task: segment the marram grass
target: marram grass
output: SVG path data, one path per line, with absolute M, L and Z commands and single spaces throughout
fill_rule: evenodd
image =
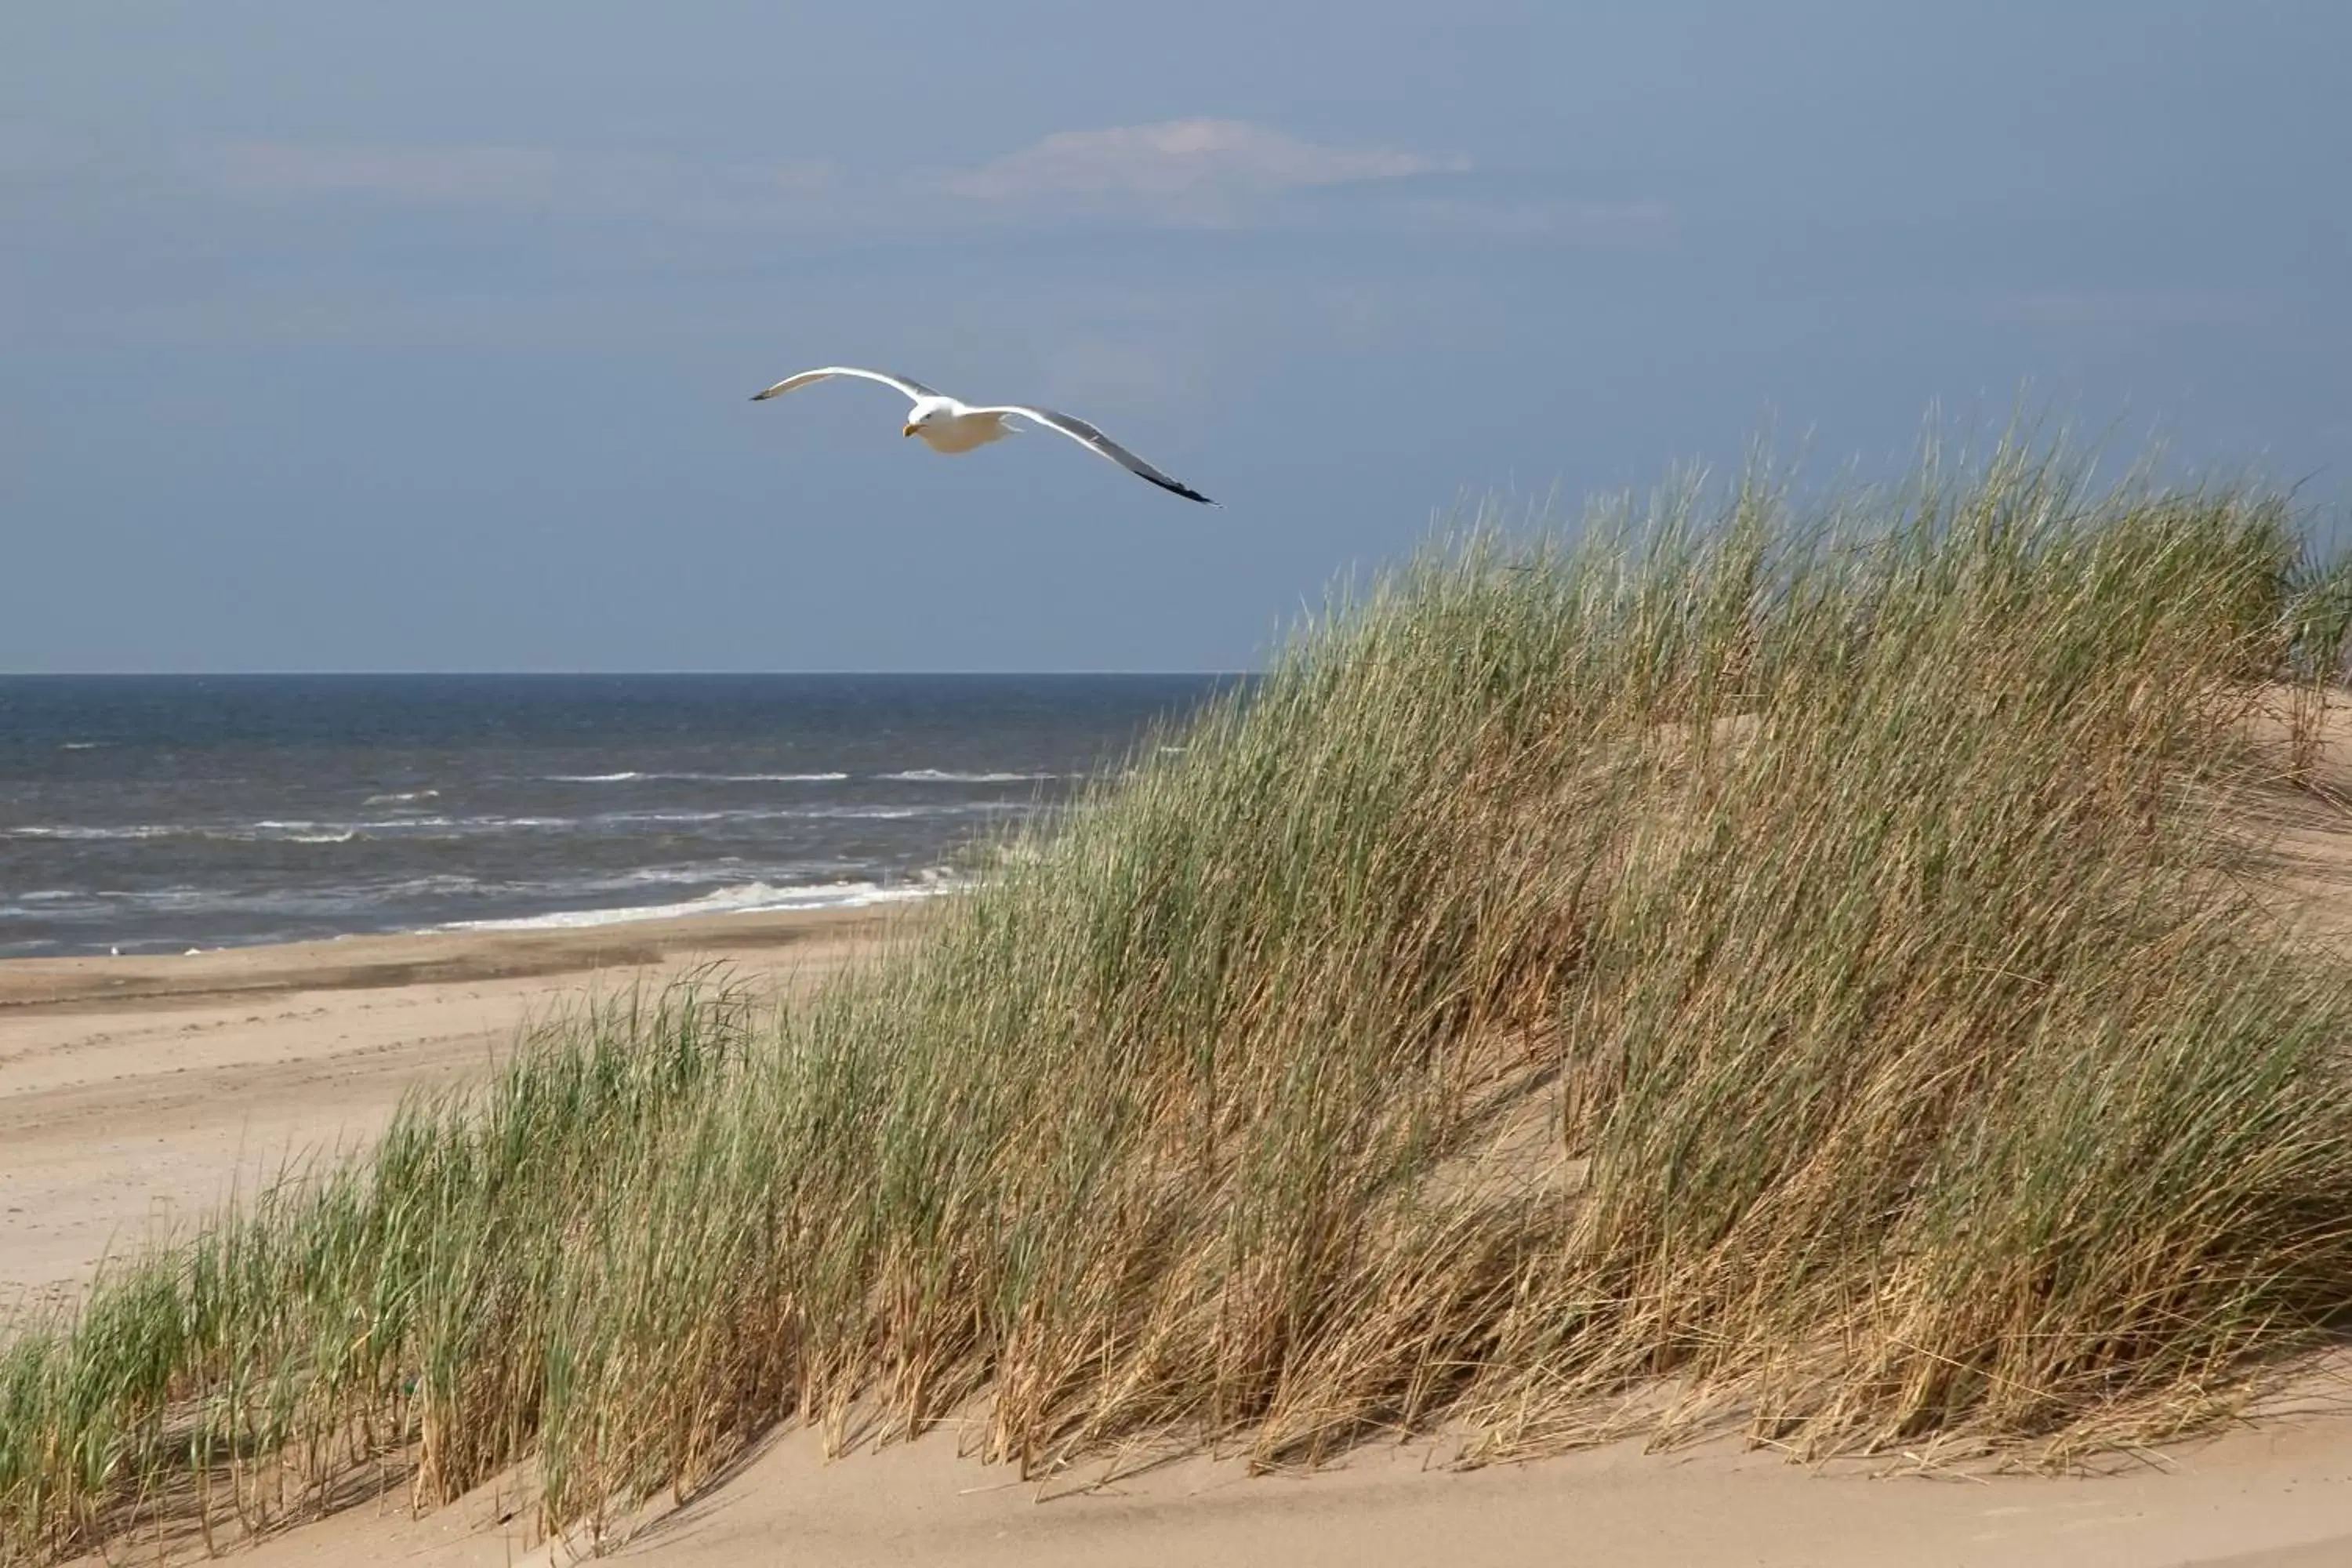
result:
M 839 1441 L 958 1422 L 968 1447 L 1039 1473 L 1087 1457 L 1206 1447 L 1307 1463 L 1376 1435 L 1444 1430 L 1472 1461 L 1624 1434 L 1745 1433 L 1807 1456 L 1988 1444 L 2055 1459 L 2189 1429 L 2324 1337 L 2352 1300 L 2352 967 L 2291 944 L 2236 868 L 2235 801 L 2265 781 L 2242 722 L 2261 683 L 2342 673 L 2341 582 L 2307 565 L 2283 508 L 2257 493 L 2083 488 L 2072 470 L 2017 452 L 1801 518 L 1760 485 L 1702 517 L 1687 492 L 1555 544 L 1477 536 L 1408 567 L 1300 637 L 1265 679 L 1159 743 L 880 959 L 779 1012 L 719 982 L 600 1002 L 541 1028 L 488 1084 L 409 1105 L 370 1159 L 268 1192 L 182 1245 L 109 1273 L 71 1319 L 25 1325 L 0 1354 L 0 1556 L 39 1560 L 141 1532 L 246 1531 L 394 1485 L 434 1504 L 527 1459 L 551 1527 L 709 1479 L 778 1422 L 815 1422 Z

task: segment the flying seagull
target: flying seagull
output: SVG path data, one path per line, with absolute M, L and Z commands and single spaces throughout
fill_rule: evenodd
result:
M 1130 452 L 1087 421 L 1052 410 L 1024 405 L 970 405 L 906 377 L 858 367 L 831 366 L 801 372 L 754 395 L 752 401 L 763 400 L 827 379 L 843 376 L 869 380 L 893 387 L 913 402 L 901 435 L 921 437 L 933 451 L 960 455 L 1013 434 L 1020 427 L 1004 423 L 1010 417 L 1023 418 L 1064 435 L 1150 482 L 1190 500 L 1211 505 L 1218 504 Z

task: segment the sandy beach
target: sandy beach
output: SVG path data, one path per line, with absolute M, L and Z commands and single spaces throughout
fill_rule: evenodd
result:
M 447 1084 L 494 1061 L 528 1018 L 568 994 L 642 980 L 658 984 L 714 963 L 761 983 L 801 984 L 823 974 L 883 930 L 892 917 L 877 910 L 733 915 L 564 930 L 398 935 L 218 951 L 177 957 L 32 959 L 0 963 L 0 1304 L 59 1299 L 78 1290 L 102 1257 L 197 1215 L 237 1185 L 269 1176 L 292 1154 L 364 1144 L 409 1088 Z
M 1234 1461 L 1195 1458 L 1114 1478 L 1084 1468 L 1038 1483 L 971 1460 L 951 1421 L 924 1438 L 827 1461 L 808 1430 L 779 1433 L 719 1485 L 682 1502 L 666 1494 L 608 1546 L 622 1559 L 689 1567 L 751 1563 L 1077 1565 L 1518 1563 L 1991 1568 L 2322 1568 L 2352 1561 L 2352 1362 L 2315 1366 L 2257 1420 L 2195 1442 L 2119 1460 L 2107 1475 L 2062 1478 L 1941 1468 L 1931 1454 L 1816 1470 L 1727 1442 L 1664 1455 L 1623 1444 L 1539 1462 L 1454 1472 L 1432 1443 L 1367 1447 L 1315 1476 L 1249 1476 Z M 0 1293 L 37 1300 L 69 1299 L 103 1254 L 178 1222 L 300 1149 L 359 1144 L 381 1126 L 404 1089 L 452 1082 L 494 1060 L 527 1018 L 589 988 L 676 977 L 714 962 L 763 984 L 805 985 L 883 936 L 897 911 L 739 915 L 570 930 L 380 937 L 159 958 L 17 961 L 0 965 Z M 510 1476 L 444 1508 L 412 1516 L 404 1491 L 277 1534 L 237 1554 L 263 1568 L 394 1560 L 436 1568 L 566 1563 L 587 1542 L 536 1540 Z M 2352 781 L 2352 726 L 2337 712 L 2316 755 L 2324 795 L 2275 795 L 2273 874 L 2294 922 L 2326 942 L 2342 939 L 2352 905 L 2352 818 L 2332 802 Z
M 1727 1444 L 1661 1456 L 1627 1444 L 1549 1461 L 1454 1473 L 1429 1445 L 1371 1447 L 1314 1477 L 1250 1477 L 1235 1463 L 1196 1458 L 1100 1483 L 1088 1469 L 1038 1485 L 962 1456 L 954 1429 L 828 1462 L 808 1431 L 782 1434 L 725 1484 L 680 1505 L 665 1496 L 618 1550 L 620 1559 L 689 1567 L 805 1559 L 838 1564 L 1332 1564 L 1487 1563 L 1845 1565 L 2314 1568 L 2352 1561 L 2352 1420 L 2332 1412 L 2352 1384 L 2330 1366 L 2297 1388 L 2297 1412 L 2092 1478 L 1902 1475 L 1903 1463 L 1819 1473 Z M 494 1060 L 526 1018 L 588 988 L 678 976 L 715 962 L 759 983 L 806 984 L 883 934 L 891 915 L 845 910 L 647 922 L 585 930 L 368 938 L 157 959 L 19 961 L 0 966 L 0 1290 L 37 1300 L 70 1297 L 104 1253 L 197 1214 L 236 1183 L 268 1173 L 290 1151 L 364 1142 L 408 1087 L 452 1082 Z M 263 1568 L 396 1560 L 432 1568 L 569 1562 L 569 1551 L 531 1536 L 508 1481 L 415 1518 L 400 1494 L 272 1537 L 238 1555 Z
M 2315 1418 L 2240 1432 L 2100 1478 L 1975 1477 L 1811 1472 L 1769 1452 L 1718 1447 L 1660 1456 L 1626 1444 L 1542 1462 L 1461 1472 L 1436 1468 L 1423 1447 L 1371 1447 L 1311 1476 L 1246 1476 L 1237 1464 L 1192 1459 L 1097 1488 L 1087 1471 L 1040 1486 L 960 1457 L 952 1431 L 827 1462 L 809 1432 L 788 1433 L 719 1488 L 681 1508 L 657 1507 L 629 1539 L 606 1543 L 616 1561 L 686 1568 L 810 1562 L 851 1568 L 907 1564 L 1001 1568 L 1370 1568 L 1539 1563 L 1587 1568 L 2328 1568 L 2352 1561 L 2352 1420 Z M 427 1568 L 549 1568 L 573 1561 L 586 1542 L 531 1542 L 513 1518 L 511 1493 L 492 1485 L 445 1510 L 411 1519 L 397 1498 L 268 1540 L 248 1557 L 259 1568 L 312 1568 L 363 1561 L 397 1561 Z

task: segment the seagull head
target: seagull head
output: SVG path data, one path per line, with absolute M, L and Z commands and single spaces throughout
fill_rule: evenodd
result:
M 931 426 L 951 417 L 954 405 L 950 399 L 928 397 L 917 400 L 909 411 L 902 431 L 902 437 L 914 437 L 926 427 Z

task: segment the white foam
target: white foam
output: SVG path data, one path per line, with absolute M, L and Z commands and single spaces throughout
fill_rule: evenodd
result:
M 508 817 L 489 816 L 453 819 L 445 816 L 404 816 L 334 825 L 310 823 L 262 822 L 252 826 L 264 832 L 286 831 L 354 832 L 373 835 L 430 834 L 434 830 L 454 830 L 461 832 L 500 831 L 509 828 L 568 827 L 576 825 L 576 819 L 566 817 Z
M 585 775 L 548 775 L 547 782 L 590 784 L 651 782 L 670 782 L 730 784 L 778 783 L 823 783 L 845 781 L 850 775 L 841 772 L 718 773 L 697 772 L 648 772 L 627 771 L 604 774 Z
M 849 805 L 688 810 L 649 810 L 603 814 L 590 820 L 595 825 L 682 825 L 720 823 L 739 824 L 793 820 L 894 820 L 962 816 L 1021 810 L 1016 804 L 997 802 L 960 802 L 920 805 Z
M 634 825 L 745 824 L 784 820 L 864 819 L 892 820 L 995 813 L 1023 809 L 1016 802 L 961 801 L 914 805 L 856 805 L 625 811 L 599 814 L 590 817 L 483 816 L 455 819 L 443 816 L 415 816 L 335 822 L 303 819 L 263 819 L 238 826 L 197 824 L 120 826 L 37 825 L 0 828 L 0 837 L 69 841 L 138 841 L 176 837 L 233 842 L 344 843 L 361 836 L 429 836 L 438 830 L 466 835 L 521 831 L 544 831 Z
M 160 825 L 137 825 L 110 827 L 68 825 L 53 826 L 36 825 L 0 830 L 0 837 L 88 841 L 146 839 L 173 836 L 190 831 L 184 828 Z
M 412 791 L 382 794 L 367 796 L 362 804 L 368 805 L 398 805 L 439 798 L 440 792 L 436 789 L 427 788 Z
M 877 779 L 892 782 L 920 783 L 966 783 L 982 784 L 1040 781 L 1059 777 L 1057 773 L 1040 772 L 960 772 L 924 768 L 878 774 Z
M 968 801 L 955 803 L 905 806 L 852 805 L 811 808 L 780 815 L 824 819 L 877 819 L 898 820 L 916 818 L 1016 813 L 1025 809 L 1020 803 L 992 801 Z
M 469 875 L 446 873 L 411 878 L 383 885 L 343 889 L 371 900 L 403 900 L 488 894 L 540 899 L 572 899 L 636 891 L 651 887 L 709 883 L 730 874 L 748 875 L 756 880 L 768 876 L 790 877 L 794 871 L 789 868 L 772 871 L 743 868 L 738 857 L 725 857 L 718 860 L 636 868 L 613 874 L 549 881 L 499 881 L 488 883 Z
M 640 868 L 608 877 L 574 882 L 555 889 L 566 892 L 612 891 L 625 889 L 711 881 L 715 876 L 727 874 L 717 868 L 740 868 L 740 858 L 730 856 L 715 861 L 660 867 Z
M 632 921 L 707 915 L 804 910 L 854 908 L 932 897 L 952 889 L 945 883 L 888 887 L 867 881 L 782 887 L 759 882 L 714 891 L 694 899 L 667 904 L 556 912 L 539 916 L 451 922 L 437 930 L 481 931 L 590 928 Z
M 441 873 L 405 879 L 372 890 L 376 896 L 387 899 L 428 897 L 469 892 L 482 886 L 476 877 L 460 873 Z
M 453 826 L 445 818 L 396 818 L 392 820 L 331 823 L 305 820 L 261 820 L 237 830 L 194 829 L 200 837 L 248 842 L 266 841 L 307 844 L 335 844 L 351 842 L 364 834 L 409 830 L 437 826 Z

